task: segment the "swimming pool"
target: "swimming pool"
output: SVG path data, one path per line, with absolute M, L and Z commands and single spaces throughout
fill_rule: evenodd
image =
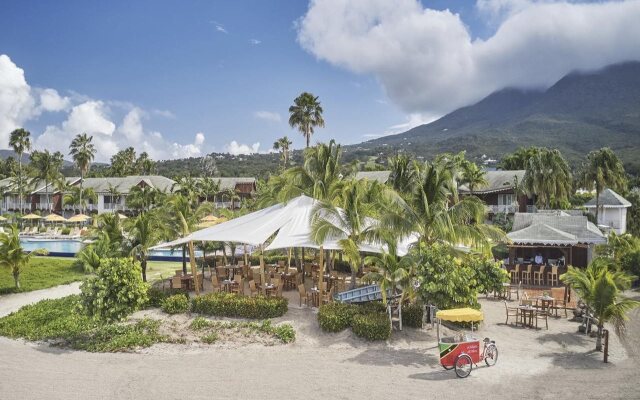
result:
M 68 239 L 69 240 L 59 239 L 20 238 L 23 249 L 28 251 L 32 251 L 36 249 L 46 249 L 51 255 L 72 257 L 73 256 L 80 251 L 85 244 L 78 240 Z M 173 250 L 169 249 L 159 249 L 150 251 L 150 259 L 155 260 L 169 260 L 176 261 L 181 260 L 182 256 L 181 248 Z M 196 249 L 195 254 L 196 257 L 202 257 L 202 252 Z

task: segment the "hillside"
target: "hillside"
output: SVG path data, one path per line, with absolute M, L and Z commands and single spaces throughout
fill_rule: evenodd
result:
M 484 154 L 493 158 L 497 158 L 522 146 L 536 145 L 559 148 L 571 162 L 578 163 L 588 151 L 605 146 L 613 148 L 623 159 L 628 168 L 637 173 L 640 169 L 640 62 L 630 62 L 611 66 L 599 71 L 586 73 L 571 73 L 546 90 L 525 90 L 509 88 L 494 93 L 477 103 L 457 110 L 429 124 L 419 126 L 401 134 L 383 137 L 359 144 L 346 147 L 352 157 L 357 156 L 387 154 L 403 151 L 422 156 L 429 157 L 441 152 L 466 150 L 471 157 L 478 157 Z

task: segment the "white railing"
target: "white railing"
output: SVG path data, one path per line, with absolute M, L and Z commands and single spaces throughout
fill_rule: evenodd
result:
M 510 205 L 488 205 L 489 212 L 494 213 L 514 213 L 518 211 L 519 206 L 517 204 L 514 204 Z
M 104 210 L 114 211 L 116 210 L 120 210 L 124 211 L 125 210 L 125 206 L 120 204 L 112 203 L 105 203 L 103 209 L 104 207 Z

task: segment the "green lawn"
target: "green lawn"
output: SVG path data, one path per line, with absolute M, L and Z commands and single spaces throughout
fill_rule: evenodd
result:
M 175 275 L 175 270 L 182 269 L 182 262 L 158 261 L 149 261 L 147 267 L 147 282 L 152 283 L 161 279 L 166 279 L 171 277 Z M 187 268 L 190 272 L 190 265 L 191 264 L 187 263 Z
M 20 283 L 21 285 L 20 292 L 31 291 L 55 286 L 81 280 L 86 276 L 81 269 L 74 268 L 72 265 L 76 258 L 44 257 L 34 257 L 31 262 L 30 265 L 23 269 L 20 275 Z M 0 267 L 0 294 L 15 293 L 13 277 L 11 271 L 8 267 Z

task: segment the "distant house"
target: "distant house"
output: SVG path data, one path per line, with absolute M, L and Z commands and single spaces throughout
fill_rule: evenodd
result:
M 506 235 L 512 242 L 509 246 L 509 264 L 532 264 L 536 255 L 541 254 L 545 263 L 558 264 L 558 260 L 564 259 L 564 265 L 571 265 L 581 267 L 586 267 L 592 258 L 595 245 L 607 243 L 607 239 L 601 231 L 583 215 L 579 215 L 574 211 L 549 210 L 536 213 L 516 213 L 514 217 L 513 230 Z
M 367 179 L 373 181 L 377 181 L 380 183 L 386 183 L 388 182 L 391 171 L 360 171 L 356 173 L 356 179 Z
M 494 214 L 500 213 L 513 214 L 517 212 L 535 212 L 536 210 L 533 199 L 528 198 L 525 194 L 518 194 L 517 186 L 523 179 L 525 174 L 525 170 L 499 170 L 495 171 L 486 171 L 485 177 L 488 184 L 474 188 L 473 193 L 487 204 L 490 220 Z M 461 195 L 470 195 L 472 192 L 467 185 L 461 185 L 459 191 Z
M 631 207 L 631 203 L 611 189 L 605 189 L 599 196 L 599 201 L 598 226 L 606 231 L 614 230 L 618 235 L 626 233 L 627 208 Z M 595 217 L 596 211 L 596 200 L 594 197 L 583 206 Z
M 83 187 L 92 189 L 96 193 L 97 201 L 89 200 L 85 209 L 89 212 L 100 213 L 117 211 L 124 212 L 130 211 L 125 200 L 134 186 L 145 186 L 157 189 L 162 192 L 169 193 L 179 188 L 175 181 L 163 176 L 151 175 L 149 176 L 106 177 L 96 178 L 84 178 Z M 23 202 L 23 212 L 46 211 L 51 210 L 58 213 L 65 211 L 69 213 L 77 211 L 77 206 L 63 204 L 64 194 L 55 186 L 49 183 L 46 187 L 43 181 L 33 186 L 26 187 Z M 232 208 L 239 207 L 241 200 L 251 198 L 256 190 L 256 179 L 252 177 L 225 177 L 213 179 L 219 182 L 221 193 L 213 200 L 216 208 Z M 19 195 L 11 179 L 2 179 L 0 183 L 0 189 L 4 194 L 1 205 L 2 212 L 17 212 L 19 208 Z M 80 185 L 80 177 L 69 177 L 65 180 L 68 186 Z M 49 207 L 47 201 L 49 195 L 50 202 Z

